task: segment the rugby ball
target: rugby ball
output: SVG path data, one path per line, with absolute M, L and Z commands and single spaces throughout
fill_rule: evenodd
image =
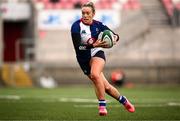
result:
M 102 41 L 106 43 L 107 45 L 106 49 L 107 48 L 109 48 L 113 47 L 114 37 L 113 38 L 114 34 L 109 30 L 104 30 L 104 31 L 100 33 L 98 38 Z

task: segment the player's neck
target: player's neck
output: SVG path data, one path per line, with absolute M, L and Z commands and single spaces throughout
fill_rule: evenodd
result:
M 82 23 L 86 25 L 92 25 L 93 23 L 93 19 L 92 21 L 87 23 L 83 21 L 85 20 L 81 19 Z

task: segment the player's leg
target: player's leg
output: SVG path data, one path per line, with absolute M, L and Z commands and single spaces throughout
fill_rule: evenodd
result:
M 122 104 L 123 104 L 126 109 L 130 112 L 134 112 L 135 110 L 134 106 L 130 103 L 130 102 L 125 96 L 121 96 L 117 89 L 108 82 L 103 73 L 101 73 L 101 76 L 103 80 L 105 88 L 105 92 L 109 95 L 117 100 Z
M 91 72 L 89 76 L 89 77 L 92 81 L 93 82 L 96 89 L 95 91 L 96 91 L 97 98 L 100 100 L 104 100 L 105 98 L 105 90 L 103 80 L 101 78 L 101 73 L 105 63 L 103 59 L 98 57 L 92 57 L 91 62 L 90 60 Z
M 99 101 L 99 115 L 107 115 L 106 105 L 105 94 L 105 90 L 104 83 L 101 76 L 101 73 L 103 69 L 105 64 L 105 60 L 101 58 L 97 57 L 92 57 L 91 62 L 90 60 L 91 72 L 89 76 L 88 76 L 92 81 L 95 87 L 95 89 L 96 95 Z
M 120 95 L 119 91 L 113 86 L 108 82 L 103 73 L 101 73 L 102 78 L 104 83 L 105 88 L 105 92 L 112 97 L 118 100 Z

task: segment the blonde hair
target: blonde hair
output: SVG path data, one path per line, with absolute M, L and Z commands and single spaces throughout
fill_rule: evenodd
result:
M 82 8 L 85 7 L 90 7 L 91 8 L 93 13 L 95 13 L 95 7 L 93 2 L 88 2 L 84 4 L 83 3 Z

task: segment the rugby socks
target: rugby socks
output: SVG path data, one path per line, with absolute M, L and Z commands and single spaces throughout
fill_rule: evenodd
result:
M 124 96 L 120 96 L 119 99 L 118 99 L 121 104 L 123 104 L 123 105 L 127 111 L 131 112 L 131 113 L 135 112 L 135 108 L 133 104 L 130 103 L 128 99 Z
M 103 106 L 106 107 L 106 101 L 104 100 L 99 100 L 99 106 Z
M 118 100 L 121 104 L 126 105 L 124 104 L 128 101 L 127 100 L 125 96 L 120 96 Z
M 106 101 L 104 100 L 99 100 L 99 115 L 102 116 L 106 116 L 107 114 L 106 105 Z

